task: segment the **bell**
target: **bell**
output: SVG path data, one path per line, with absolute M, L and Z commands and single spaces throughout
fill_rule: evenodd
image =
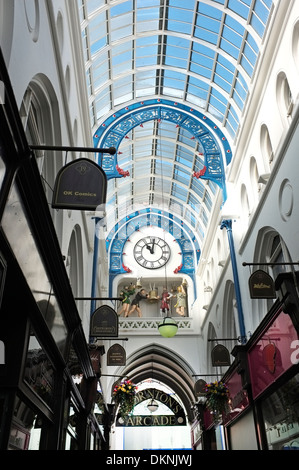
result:
M 158 291 L 159 290 L 154 289 L 150 291 L 149 292 L 148 297 L 148 301 L 151 302 L 155 302 L 159 300 Z
M 142 287 L 141 280 L 141 278 L 137 278 L 136 284 L 136 288 L 139 289 L 143 288 Z

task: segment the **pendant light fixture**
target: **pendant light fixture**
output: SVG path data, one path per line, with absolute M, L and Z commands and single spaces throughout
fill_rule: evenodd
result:
M 153 399 L 151 399 L 147 405 L 148 410 L 152 413 L 156 411 L 159 407 L 158 403 Z
M 159 322 L 158 328 L 159 332 L 162 336 L 166 338 L 170 338 L 176 335 L 178 329 L 178 325 L 176 321 L 171 317 L 166 316 L 160 324 Z

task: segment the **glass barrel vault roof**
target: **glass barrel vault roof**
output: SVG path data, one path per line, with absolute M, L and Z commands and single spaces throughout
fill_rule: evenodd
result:
M 222 133 L 227 142 L 233 142 L 242 122 L 242 116 L 263 42 L 264 36 L 273 6 L 270 0 L 78 0 L 90 111 L 91 127 L 94 136 L 99 134 L 99 128 L 113 115 L 117 117 L 126 109 L 134 109 L 134 104 L 141 103 L 159 106 L 159 100 L 164 100 L 197 110 L 201 117 L 208 117 Z M 219 186 L 211 179 L 194 178 L 193 173 L 199 171 L 206 165 L 205 149 L 188 128 L 179 125 L 173 121 L 161 119 L 145 119 L 140 115 L 140 125 L 131 127 L 128 133 L 124 133 L 117 149 L 117 165 L 130 174 L 124 178 L 111 178 L 108 182 L 107 205 L 108 231 L 138 203 L 146 207 L 166 207 L 170 213 L 175 213 L 197 234 L 199 242 L 203 240 Z M 230 163 L 223 154 L 223 165 Z M 226 152 L 222 148 L 220 139 L 220 152 Z M 109 124 L 106 129 L 106 136 L 109 131 Z

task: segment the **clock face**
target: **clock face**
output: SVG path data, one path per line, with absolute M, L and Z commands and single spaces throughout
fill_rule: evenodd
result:
M 158 237 L 152 236 L 147 236 L 147 237 L 140 239 L 136 244 L 134 248 L 134 257 L 138 264 L 145 268 L 150 269 L 156 269 L 161 267 L 166 264 L 170 257 L 170 249 L 168 244 L 162 239 Z

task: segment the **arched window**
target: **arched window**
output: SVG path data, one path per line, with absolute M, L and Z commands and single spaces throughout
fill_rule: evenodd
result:
M 251 157 L 250 162 L 250 175 L 251 189 L 253 200 L 253 204 L 255 204 L 258 200 L 259 193 L 261 188 L 260 186 L 259 179 L 259 174 L 256 159 L 253 157 Z
M 294 61 L 297 67 L 297 68 L 299 72 L 299 20 L 294 27 L 292 39 L 292 50 Z
M 275 230 L 270 227 L 264 227 L 258 234 L 254 258 L 254 263 L 259 263 L 256 269 L 261 269 L 267 272 L 271 276 L 274 281 L 279 273 L 292 270 L 292 266 L 288 265 L 286 266 L 282 263 L 290 262 L 292 261 L 286 245 L 280 235 Z M 270 309 L 275 301 L 275 299 L 254 299 L 255 304 L 252 309 L 252 312 L 255 312 L 256 318 L 254 319 L 255 327 L 259 324 L 262 319 Z
M 223 328 L 223 338 L 237 338 L 238 334 L 237 333 L 237 329 L 236 325 L 238 325 L 238 314 L 236 306 L 236 302 L 234 285 L 232 281 L 227 281 L 225 288 L 225 292 L 223 304 L 223 312 L 222 316 Z M 225 345 L 230 351 L 236 343 L 234 340 L 230 343 L 226 343 Z
M 54 145 L 58 146 L 61 145 L 61 137 L 59 111 L 57 98 L 53 88 L 46 76 L 39 73 L 30 83 L 24 95 L 20 109 L 20 114 L 29 145 Z M 52 200 L 53 190 L 56 174 L 61 167 L 63 162 L 63 157 L 61 152 L 34 151 L 43 184 L 49 207 Z M 62 216 L 59 212 L 52 210 L 52 216 L 58 232 L 58 222 Z
M 248 217 L 250 216 L 251 210 L 247 189 L 244 183 L 241 186 L 241 195 L 242 217 L 244 222 L 247 223 L 248 221 Z
M 271 141 L 269 133 L 267 126 L 264 124 L 261 126 L 260 139 L 261 150 L 264 162 L 265 168 L 266 170 L 270 168 L 273 161 L 274 155 Z
M 278 107 L 280 111 L 283 122 L 285 122 L 285 118 L 291 117 L 293 106 L 293 101 L 291 92 L 288 80 L 284 72 L 281 72 L 277 78 L 276 90 Z

